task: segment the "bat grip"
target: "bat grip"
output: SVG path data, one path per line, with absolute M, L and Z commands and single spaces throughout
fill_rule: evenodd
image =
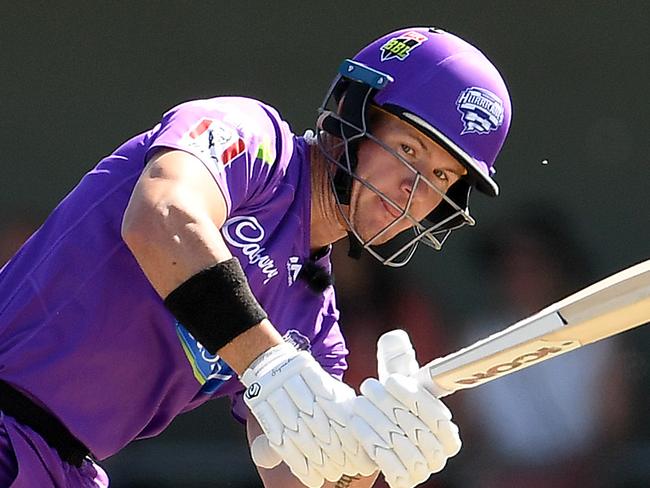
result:
M 419 384 L 436 397 L 441 398 L 449 395 L 455 392 L 452 390 L 448 390 L 444 389 L 432 379 L 430 374 L 429 367 L 425 366 L 425 367 L 420 368 L 416 374 L 416 378 Z

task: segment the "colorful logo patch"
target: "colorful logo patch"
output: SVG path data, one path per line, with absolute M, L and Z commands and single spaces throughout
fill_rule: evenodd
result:
M 409 31 L 399 36 L 391 38 L 391 39 L 381 46 L 381 61 L 387 61 L 392 59 L 396 59 L 402 61 L 408 57 L 410 53 L 424 42 L 428 40 L 427 36 L 415 31 Z
M 201 393 L 210 394 L 216 391 L 226 382 L 234 376 L 234 371 L 217 355 L 210 354 L 192 335 L 183 325 L 176 321 L 176 331 L 184 351 L 192 367 L 194 376 L 202 386 Z
M 461 135 L 468 133 L 486 134 L 497 129 L 502 125 L 504 116 L 504 110 L 503 103 L 498 96 L 486 89 L 475 87 L 469 87 L 462 91 L 457 100 L 456 105 L 464 125 Z
M 265 134 L 262 138 L 257 150 L 256 158 L 267 164 L 273 164 L 276 158 L 275 149 L 270 137 Z
M 237 130 L 221 121 L 205 117 L 196 124 L 186 133 L 185 138 L 188 144 L 202 154 L 206 154 L 216 161 L 220 162 L 225 166 L 245 151 L 246 147 L 244 140 L 239 135 Z

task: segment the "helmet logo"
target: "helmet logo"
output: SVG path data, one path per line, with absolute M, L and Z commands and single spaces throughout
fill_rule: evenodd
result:
M 486 134 L 499 128 L 503 124 L 504 112 L 503 103 L 498 96 L 486 89 L 475 87 L 469 87 L 462 91 L 456 102 L 457 109 L 461 113 L 464 126 L 461 136 L 468 133 Z
M 416 31 L 410 31 L 390 39 L 386 43 L 381 46 L 381 62 L 393 59 L 395 59 L 402 61 L 408 57 L 412 50 L 418 47 L 424 42 L 428 40 L 427 36 Z

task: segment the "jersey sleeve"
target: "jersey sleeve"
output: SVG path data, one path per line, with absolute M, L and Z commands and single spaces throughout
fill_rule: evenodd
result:
M 256 100 L 231 97 L 186 102 L 177 106 L 165 113 L 159 125 L 153 130 L 146 156 L 146 161 L 157 151 L 163 148 L 178 149 L 192 154 L 207 168 L 219 187 L 225 199 L 229 215 L 241 207 L 263 203 L 264 199 L 271 196 L 275 187 L 285 174 L 289 156 L 293 150 L 293 137 L 286 123 L 282 122 L 276 111 Z

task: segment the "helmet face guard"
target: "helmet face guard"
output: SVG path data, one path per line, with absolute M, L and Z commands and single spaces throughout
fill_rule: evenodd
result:
M 407 264 L 420 242 L 436 250 L 440 249 L 452 230 L 475 223 L 468 211 L 467 204 L 470 188 L 465 182 L 460 181 L 455 184 L 447 195 L 399 154 L 370 132 L 367 115 L 372 94 L 386 82 L 392 82 L 391 78 L 347 59 L 341 66 L 339 76 L 331 86 L 320 109 L 319 127 L 335 137 L 326 142 L 322 131 L 318 132 L 317 139 L 325 158 L 336 167 L 336 173 L 329 176 L 339 211 L 357 244 L 385 265 L 399 267 Z M 364 139 L 371 140 L 395 157 L 413 173 L 412 192 L 404 208 L 369 182 L 356 174 L 356 153 L 359 142 Z M 350 204 L 350 190 L 354 179 L 380 197 L 387 205 L 398 211 L 400 215 L 374 235 L 364 239 L 340 206 Z M 417 221 L 410 213 L 413 197 L 422 185 L 428 186 L 441 196 L 442 201 L 423 221 Z M 411 228 L 394 237 L 388 244 L 375 245 L 403 219 L 409 221 Z M 368 85 L 347 77 L 351 72 L 368 80 Z M 342 92 L 344 86 L 346 97 L 341 104 L 337 94 Z M 329 110 L 337 105 L 341 106 L 339 111 Z M 454 193 L 458 200 L 451 198 Z
M 452 231 L 466 225 L 474 225 L 475 221 L 469 214 L 469 196 L 472 186 L 489 195 L 497 195 L 498 188 L 492 179 L 494 159 L 505 138 L 510 121 L 510 107 L 505 84 L 496 70 L 479 51 L 453 35 L 434 29 L 415 28 L 395 32 L 381 38 L 362 50 L 354 59 L 344 61 L 319 110 L 318 129 L 318 143 L 325 158 L 337 168 L 330 180 L 339 212 L 349 228 L 352 255 L 364 249 L 384 264 L 396 267 L 405 265 L 413 255 L 418 244 L 422 243 L 436 250 L 440 249 Z M 400 118 L 414 127 L 453 155 L 469 173 L 444 193 L 404 158 L 372 134 L 369 125 L 369 109 L 371 105 Z M 404 208 L 356 173 L 358 145 L 364 139 L 370 140 L 395 157 L 413 173 L 412 192 Z M 341 207 L 350 203 L 350 191 L 354 180 L 372 191 L 400 215 L 373 236 L 362 237 Z M 427 186 L 441 196 L 441 203 L 422 221 L 417 221 L 410 213 L 413 196 L 421 185 Z M 392 239 L 389 243 L 380 245 L 402 220 L 408 221 L 410 228 Z M 489 81 L 486 87 L 478 87 L 477 65 L 479 74 Z M 507 103 L 502 102 L 504 92 Z

